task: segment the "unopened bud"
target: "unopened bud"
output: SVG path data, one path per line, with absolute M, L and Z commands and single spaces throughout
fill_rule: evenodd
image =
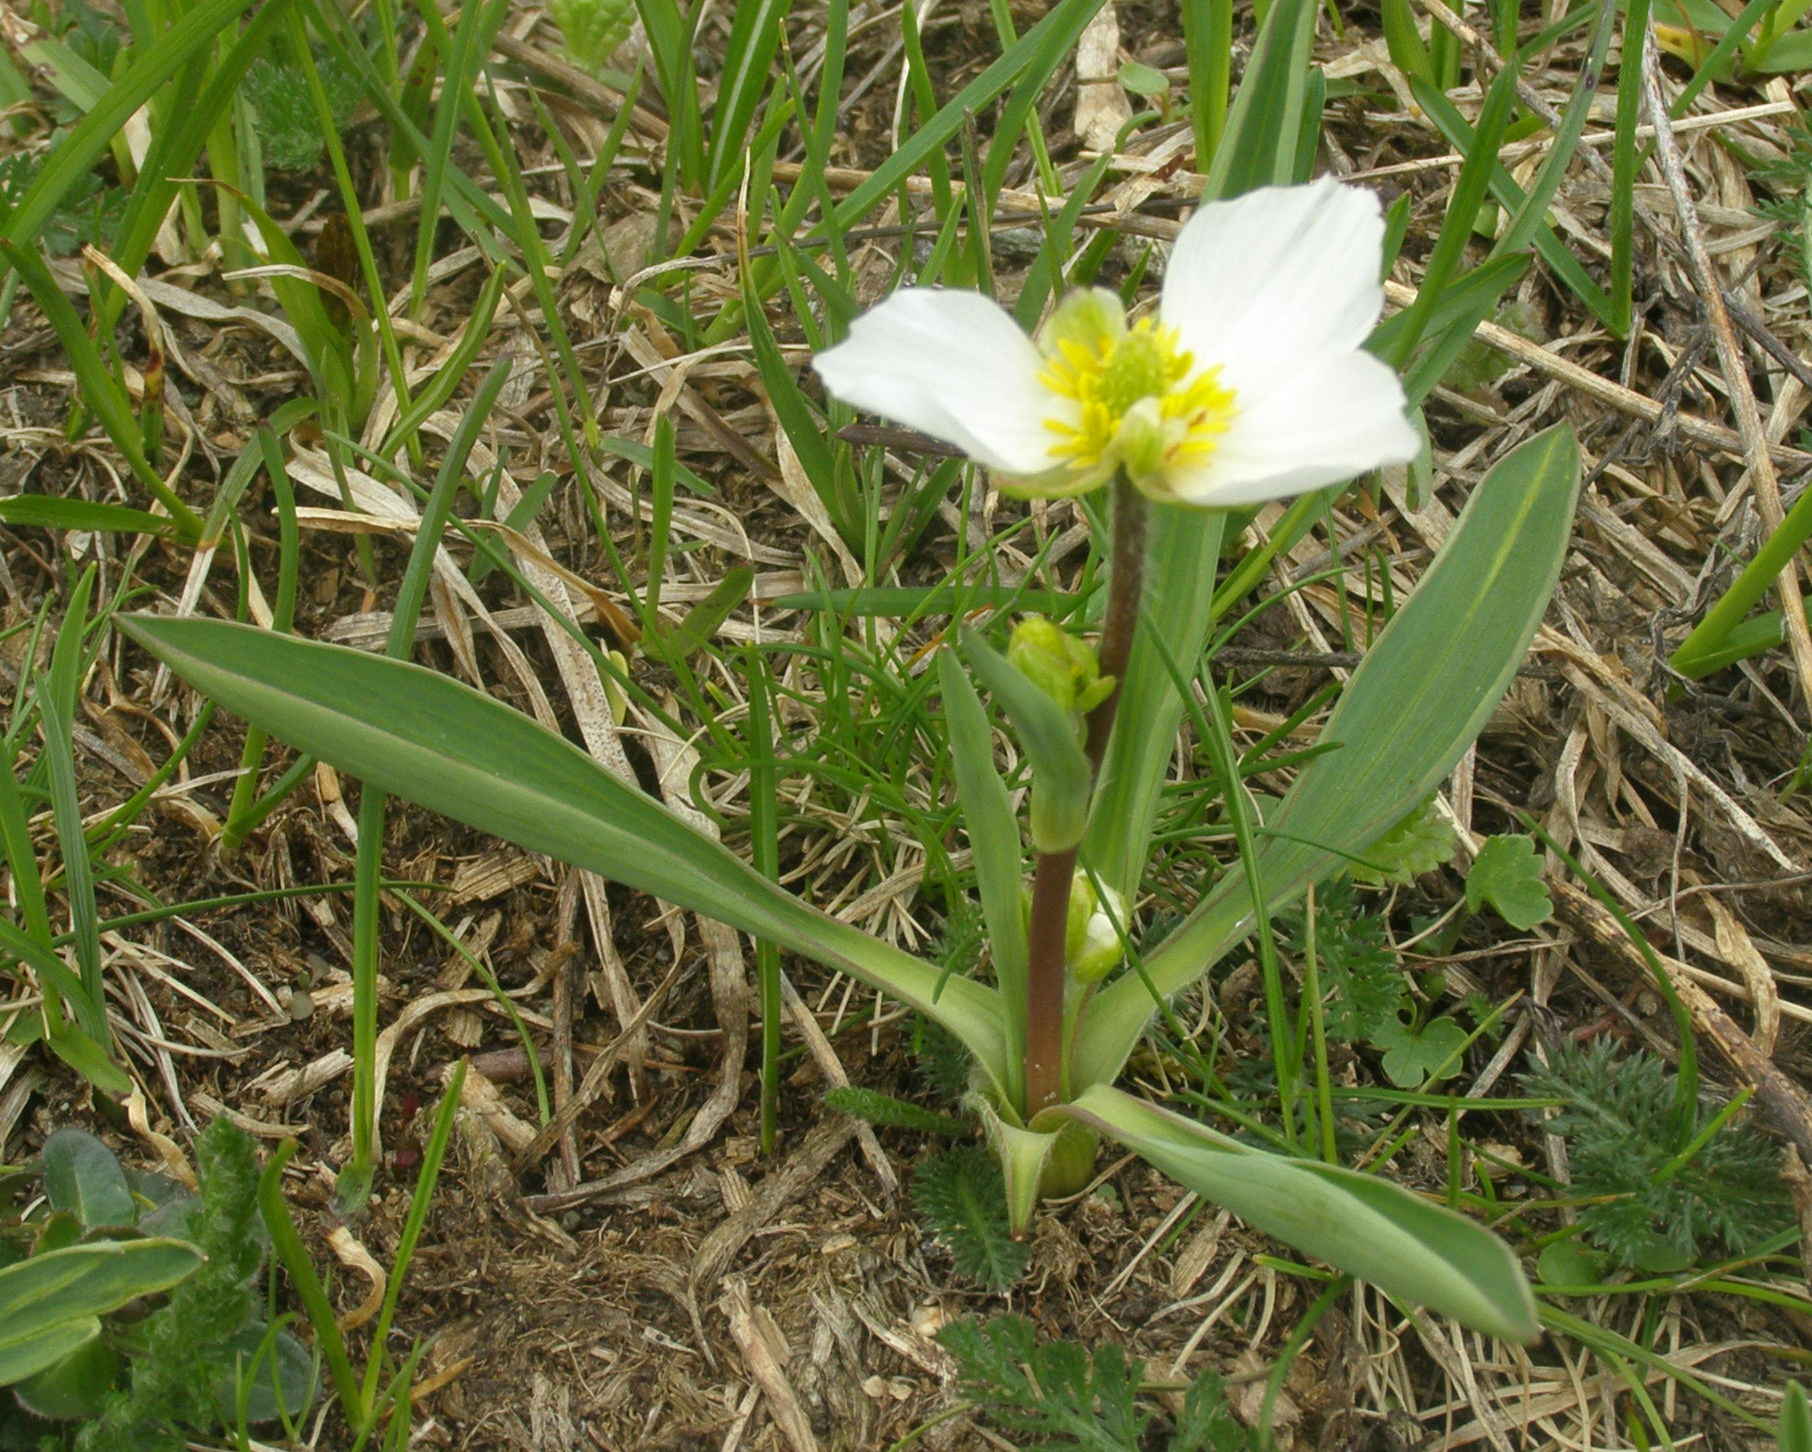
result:
M 1067 713 L 1087 713 L 1112 693 L 1115 679 L 1101 676 L 1095 650 L 1043 616 L 1034 614 L 1023 617 L 1010 638 L 1007 654 L 1008 661 Z
M 1084 985 L 1098 983 L 1122 961 L 1124 954 L 1121 933 L 1124 926 L 1123 901 L 1112 888 L 1102 887 L 1098 896 L 1094 883 L 1085 874 L 1078 872 L 1072 889 L 1066 935 L 1066 962 L 1072 981 Z

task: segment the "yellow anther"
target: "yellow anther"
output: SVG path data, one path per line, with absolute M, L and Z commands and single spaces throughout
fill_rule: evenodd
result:
M 1196 371 L 1192 354 L 1182 349 L 1177 331 L 1149 317 L 1114 332 L 1098 332 L 1085 342 L 1074 337 L 1056 337 L 1039 378 L 1049 390 L 1077 405 L 1074 417 L 1049 418 L 1044 426 L 1057 437 L 1049 453 L 1080 473 L 1107 465 L 1123 465 L 1139 473 L 1158 473 L 1177 464 L 1195 463 L 1209 455 L 1235 415 L 1235 394 L 1220 383 L 1218 366 Z

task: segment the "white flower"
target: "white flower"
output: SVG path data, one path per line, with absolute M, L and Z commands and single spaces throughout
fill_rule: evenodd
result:
M 1156 314 L 1129 323 L 1116 296 L 1095 288 L 1061 302 L 1033 341 L 993 302 L 975 293 L 903 288 L 854 322 L 847 341 L 817 357 L 814 365 L 832 395 L 958 446 L 1012 492 L 1054 496 L 1092 490 L 1123 467 L 1137 487 L 1157 498 L 1206 507 L 1229 507 L 1298 494 L 1414 457 L 1419 446 L 1395 372 L 1360 348 L 1383 307 L 1379 281 L 1383 228 L 1379 204 L 1370 192 L 1326 179 L 1306 186 L 1269 188 L 1201 207 L 1176 240 Z

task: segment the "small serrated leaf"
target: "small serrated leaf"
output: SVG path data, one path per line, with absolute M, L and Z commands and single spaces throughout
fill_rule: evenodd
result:
M 1004 1206 L 1005 1193 L 998 1162 L 980 1146 L 960 1146 L 935 1155 L 916 1170 L 911 1188 L 915 1207 L 950 1251 L 960 1274 L 992 1289 L 1006 1289 L 1022 1276 L 1031 1248 L 1010 1238 Z
M 1465 898 L 1468 910 L 1475 912 L 1487 901 L 1505 922 L 1521 931 L 1527 931 L 1552 917 L 1552 901 L 1543 876 L 1542 862 L 1533 838 L 1522 833 L 1487 837 L 1476 856 L 1466 879 Z
M 1450 861 L 1456 848 L 1456 839 L 1451 825 L 1438 810 L 1431 795 L 1360 854 L 1362 862 L 1353 865 L 1353 875 L 1356 880 L 1374 885 L 1387 882 L 1407 884 L 1420 874 L 1434 870 Z
M 1418 1032 L 1400 1023 L 1385 1026 L 1375 1038 L 1377 1046 L 1384 1049 L 1383 1067 L 1392 1084 L 1401 1089 L 1418 1089 L 1432 1079 L 1449 1077 L 1458 1070 L 1458 1055 L 1466 1040 L 1466 1031 L 1451 1018 L 1438 1018 Z

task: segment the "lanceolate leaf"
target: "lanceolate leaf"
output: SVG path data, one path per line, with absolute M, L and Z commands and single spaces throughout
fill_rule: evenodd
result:
M 1233 1211 L 1257 1229 L 1370 1282 L 1395 1297 L 1439 1311 L 1468 1326 L 1511 1341 L 1527 1342 L 1539 1333 L 1533 1297 L 1515 1257 L 1501 1240 L 1473 1221 L 1384 1180 L 1341 1167 L 1267 1154 L 1105 1085 L 1095 1085 L 1062 1111 L 1135 1151 L 1186 1187 Z
M 174 1240 L 150 1238 L 132 1241 L 102 1241 L 45 1253 L 0 1270 L 0 1385 L 10 1384 L 55 1363 L 100 1332 L 95 1318 L 140 1297 L 162 1291 L 180 1282 L 202 1264 L 204 1257 L 192 1244 Z
M 1339 746 L 1312 760 L 1269 823 L 1254 866 L 1267 908 L 1273 910 L 1356 857 L 1438 785 L 1476 736 L 1509 685 L 1547 606 L 1567 545 L 1579 477 L 1578 445 L 1564 424 L 1536 436 L 1509 455 L 1479 484 L 1437 561 L 1356 670 L 1321 737 Z M 1145 958 L 1145 976 L 1125 974 L 1097 995 L 1079 1034 L 1072 1081 L 1080 1086 L 1114 1080 L 1154 1008 L 1146 981 L 1168 996 L 1202 975 L 1253 927 L 1258 909 L 1245 871 L 1225 873 L 1187 922 Z
M 585 753 L 523 715 L 447 677 L 412 664 L 224 622 L 139 616 L 115 617 L 121 628 L 196 687 L 247 721 L 371 784 L 507 840 L 591 870 L 781 945 L 872 984 L 944 1025 L 964 1043 L 999 1085 L 1004 1079 L 1004 1054 L 996 992 L 972 980 L 951 975 L 804 904 L 643 793 L 621 782 Z
M 1011 722 L 1020 746 L 1031 763 L 1033 780 L 1029 818 L 1033 847 L 1040 852 L 1062 851 L 1078 844 L 1087 825 L 1090 793 L 1089 768 L 1071 716 L 978 635 L 964 630 L 961 637 L 962 654 Z
M 1001 1007 L 1006 1020 L 1006 1041 L 1011 1048 L 1006 1066 L 1008 1103 L 1023 1103 L 1023 1056 L 1027 959 L 1027 933 L 1022 896 L 1025 875 L 1021 839 L 1010 796 L 994 764 L 992 734 L 983 705 L 953 651 L 939 651 L 938 668 L 948 732 L 949 747 L 984 916 L 996 980 L 1002 986 Z

